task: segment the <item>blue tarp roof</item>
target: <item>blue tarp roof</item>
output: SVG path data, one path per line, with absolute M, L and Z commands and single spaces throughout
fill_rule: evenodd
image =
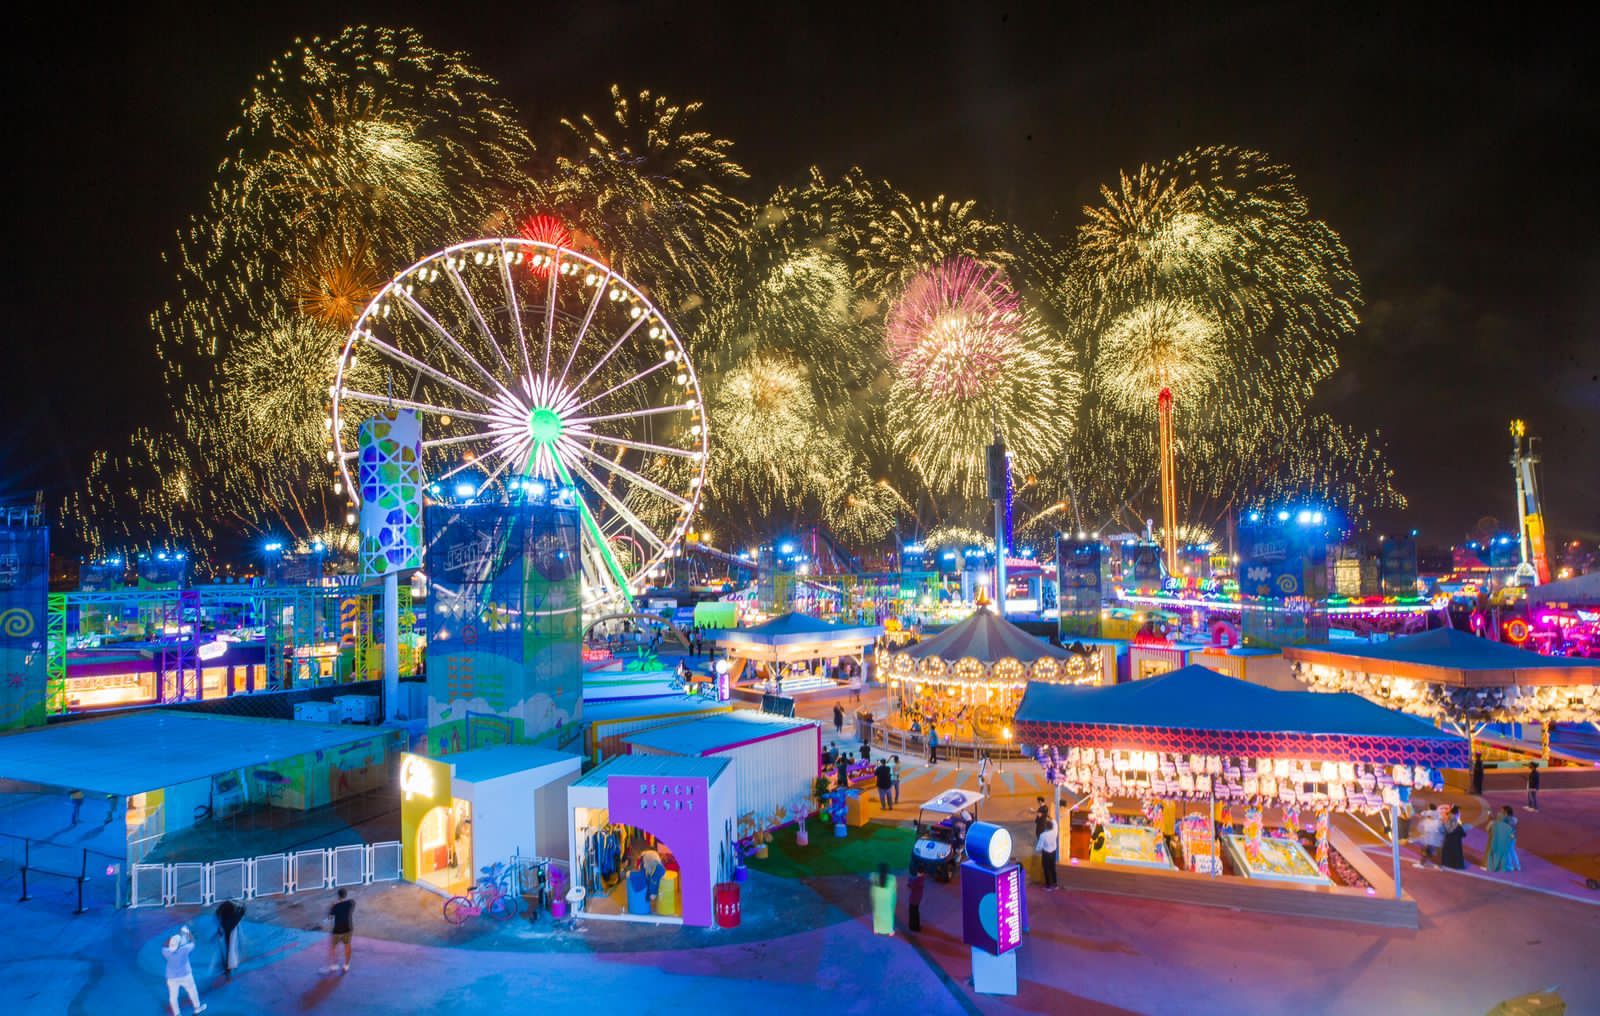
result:
M 1287 732 L 1316 735 L 1460 740 L 1420 719 L 1382 707 L 1351 693 L 1282 692 L 1217 673 L 1200 665 L 1191 665 L 1156 678 L 1104 687 L 1030 683 L 1016 712 L 1017 723 L 1072 723 L 1151 728 L 1243 732 Z
M 1340 644 L 1336 647 L 1301 647 L 1306 651 L 1323 652 L 1368 659 L 1466 671 L 1481 670 L 1504 671 L 1540 669 L 1597 668 L 1595 661 L 1579 658 L 1544 656 L 1532 651 L 1478 637 L 1452 628 L 1445 628 L 1380 642 Z
M 561 766 L 576 770 L 581 764 L 581 756 L 530 745 L 511 744 L 490 746 L 450 755 L 440 756 L 437 760 L 454 766 L 454 778 L 465 783 L 480 783 L 513 774 L 550 766 Z

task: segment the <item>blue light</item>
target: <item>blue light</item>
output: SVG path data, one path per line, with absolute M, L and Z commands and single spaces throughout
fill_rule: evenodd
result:
M 168 555 L 165 551 L 158 552 L 158 560 L 166 560 Z
M 547 492 L 546 486 L 543 481 L 537 480 L 525 481 L 525 488 L 532 496 L 541 498 L 545 496 Z
M 1288 521 L 1290 517 L 1290 513 L 1286 510 L 1280 510 L 1277 514 L 1278 521 Z
M 795 548 L 793 544 L 787 542 L 782 544 L 780 548 L 781 552 L 785 554 L 790 554 L 794 552 Z
M 472 498 L 477 494 L 477 489 L 475 485 L 469 482 L 459 482 L 455 485 L 454 492 L 456 497 L 466 499 Z
M 1254 522 L 1259 522 L 1261 517 L 1259 512 L 1251 512 L 1249 516 L 1249 521 Z
M 1324 521 L 1324 513 L 1320 511 L 1317 511 L 1312 514 L 1312 522 L 1316 524 L 1322 524 Z

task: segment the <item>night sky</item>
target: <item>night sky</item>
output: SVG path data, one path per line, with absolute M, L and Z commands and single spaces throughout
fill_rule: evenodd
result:
M 11 131 L 6 349 L 12 352 L 0 462 L 0 497 L 45 488 L 53 504 L 78 480 L 94 447 L 121 448 L 130 429 L 159 419 L 165 402 L 146 315 L 169 291 L 161 256 L 186 214 L 200 206 L 249 81 L 299 35 L 333 34 L 349 22 L 416 26 L 435 47 L 467 50 L 545 139 L 560 116 L 606 109 L 609 84 L 705 100 L 704 125 L 735 140 L 756 200 L 816 164 L 832 175 L 856 164 L 918 197 L 958 196 L 1054 236 L 1071 232 L 1102 181 L 1197 145 L 1224 143 L 1261 149 L 1295 168 L 1314 212 L 1343 234 L 1365 286 L 1365 321 L 1319 401 L 1343 421 L 1380 430 L 1412 509 L 1379 525 L 1421 529 L 1426 543 L 1450 544 L 1485 514 L 1513 520 L 1507 420 L 1523 415 L 1544 444 L 1543 483 L 1555 535 L 1600 540 L 1600 282 L 1597 85 L 1590 33 L 1580 22 L 1492 20 L 1458 4 L 1433 13 L 1260 6 L 1226 14 L 1170 13 L 1119 2 L 1086 14 L 1010 5 L 631 6 L 587 1 L 576 4 L 337 5 L 281 3 L 243 14 L 226 7 L 101 16 L 81 7 L 66 22 L 12 21 L 6 52 Z

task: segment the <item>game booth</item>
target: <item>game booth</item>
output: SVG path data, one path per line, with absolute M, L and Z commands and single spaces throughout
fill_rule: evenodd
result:
M 567 788 L 579 775 L 582 757 L 520 743 L 474 749 L 438 759 L 409 753 L 400 756 L 402 874 L 405 879 L 447 897 L 467 894 L 483 868 L 529 858 L 567 858 L 565 799 Z
M 1334 812 L 1380 815 L 1388 819 L 1392 836 L 1413 787 L 1439 786 L 1439 769 L 1466 762 L 1466 740 L 1409 716 L 1379 707 L 1357 696 L 1277 691 L 1191 665 L 1166 675 L 1107 688 L 1030 684 L 1016 713 L 1017 733 L 1058 789 L 1057 815 L 1063 830 L 1061 880 L 1077 888 L 1279 913 L 1416 927 L 1416 906 L 1401 890 L 1398 839 L 1393 839 L 1388 873 L 1332 827 Z M 1071 793 L 1065 814 L 1060 806 L 1062 789 Z
M 827 667 L 840 663 L 852 665 L 865 674 L 867 648 L 884 632 L 881 626 L 832 623 L 792 611 L 754 626 L 709 633 L 707 638 L 728 656 L 730 681 L 737 687 L 755 690 L 771 690 L 786 695 L 837 688 L 837 683 L 827 677 Z M 819 661 L 823 668 L 819 670 L 812 666 Z
M 736 762 L 731 758 L 664 755 L 633 755 L 614 758 L 579 778 L 567 790 L 568 849 L 573 860 L 573 885 L 566 898 L 575 918 L 702 926 L 731 926 L 739 921 L 739 883 L 735 882 Z

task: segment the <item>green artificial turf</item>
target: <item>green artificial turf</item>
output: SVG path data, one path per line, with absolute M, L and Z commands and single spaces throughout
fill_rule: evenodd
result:
M 796 827 L 786 826 L 775 833 L 766 859 L 750 858 L 747 862 L 752 869 L 768 874 L 789 878 L 849 874 L 865 874 L 875 871 L 880 862 L 888 863 L 893 871 L 904 869 L 908 863 L 915 836 L 913 828 L 907 825 L 872 822 L 860 827 L 851 827 L 846 837 L 838 838 L 833 835 L 833 826 L 814 819 L 809 825 L 809 845 L 802 847 L 796 843 Z

